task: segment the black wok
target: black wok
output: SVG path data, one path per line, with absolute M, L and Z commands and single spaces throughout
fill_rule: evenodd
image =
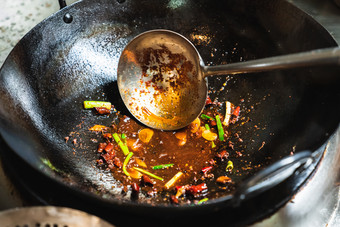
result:
M 17 44 L 1 68 L 0 77 L 0 133 L 11 149 L 35 169 L 84 198 L 112 208 L 126 209 L 135 208 L 135 212 L 163 211 L 172 212 L 194 211 L 230 208 L 234 205 L 242 206 L 242 199 L 259 194 L 289 177 L 298 168 L 303 169 L 316 162 L 322 151 L 323 146 L 339 124 L 340 114 L 339 104 L 340 98 L 340 66 L 319 67 L 264 73 L 253 76 L 221 77 L 209 79 L 210 97 L 221 102 L 230 101 L 242 107 L 242 117 L 252 120 L 233 129 L 242 136 L 243 142 L 235 144 L 243 157 L 230 156 L 238 173 L 233 176 L 238 190 L 229 193 L 222 192 L 213 184 L 208 203 L 197 206 L 184 205 L 176 207 L 162 201 L 165 195 L 150 199 L 134 201 L 111 187 L 117 183 L 109 172 L 96 167 L 96 144 L 91 142 L 93 135 L 88 133 L 88 127 L 97 124 L 111 125 L 112 119 L 97 116 L 91 112 L 83 110 L 82 103 L 85 99 L 112 101 L 116 109 L 128 114 L 119 95 L 116 82 L 117 63 L 120 53 L 129 40 L 144 31 L 161 28 L 172 30 L 184 35 L 193 42 L 207 64 L 221 64 L 335 46 L 335 42 L 326 30 L 304 13 L 283 0 L 267 1 L 235 0 L 225 1 L 118 1 L 99 0 L 95 1 L 82 1 L 62 9 L 35 27 Z M 77 145 L 65 142 L 64 137 L 71 135 L 77 139 Z M 226 167 L 222 165 L 216 172 L 222 172 Z M 303 175 L 305 181 L 309 175 Z

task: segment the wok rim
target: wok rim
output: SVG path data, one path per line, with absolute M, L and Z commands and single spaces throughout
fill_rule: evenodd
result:
M 199 208 L 205 209 L 209 207 L 215 208 L 215 205 L 218 204 L 231 201 L 234 196 L 232 195 L 228 195 L 213 199 L 201 204 L 192 206 L 194 205 L 185 204 L 178 206 L 170 204 L 163 203 L 155 205 L 150 204 L 146 203 L 137 203 L 130 200 L 119 200 L 113 198 L 107 199 L 102 196 L 96 194 L 92 192 L 82 190 L 75 186 L 63 181 L 62 177 L 54 177 L 46 172 L 41 170 L 38 166 L 28 161 L 22 156 L 20 152 L 15 151 L 10 145 L 4 137 L 2 130 L 0 130 L 1 137 L 11 150 L 26 163 L 36 171 L 40 173 L 52 181 L 57 183 L 66 189 L 71 189 L 73 193 L 80 194 L 85 197 L 90 199 L 92 201 L 96 202 L 101 201 L 99 202 L 107 207 L 111 207 L 113 205 L 117 205 L 120 207 L 124 206 L 124 209 L 137 208 L 145 208 L 162 209 L 166 210 L 168 209 L 173 210 L 174 207 L 177 211 L 190 210 L 196 211 Z M 8 62 L 10 58 L 16 47 L 18 47 L 25 39 L 29 39 L 31 35 L 44 26 L 56 17 L 60 16 L 66 12 L 71 8 L 86 3 L 84 0 L 80 0 L 69 5 L 59 10 L 51 15 L 40 22 L 24 35 L 19 41 L 13 48 L 8 55 L 0 68 L 0 73 Z M 282 0 L 278 0 L 281 2 L 285 2 L 291 8 L 303 14 L 307 20 L 314 22 L 314 26 L 318 26 L 319 31 L 324 33 L 333 43 L 336 47 L 338 44 L 334 38 L 324 26 L 313 18 L 313 16 L 299 8 L 299 7 L 290 2 Z M 337 127 L 334 127 L 333 131 L 327 135 L 326 143 L 328 142 L 330 138 L 334 135 L 336 131 L 340 126 L 340 119 L 339 117 Z M 325 144 L 323 144 L 316 149 L 317 150 L 312 150 L 312 155 L 313 154 L 323 147 Z M 307 181 L 310 175 L 304 180 Z M 300 184 L 298 188 L 299 188 L 304 184 Z M 318 162 L 315 168 L 319 165 Z M 167 29 L 166 27 L 161 29 Z M 321 152 L 324 154 L 324 151 Z

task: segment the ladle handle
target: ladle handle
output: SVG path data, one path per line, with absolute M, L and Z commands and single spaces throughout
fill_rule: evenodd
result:
M 309 151 L 302 151 L 290 156 L 288 156 L 276 162 L 264 169 L 260 171 L 256 174 L 241 184 L 237 189 L 233 197 L 232 201 L 234 206 L 239 206 L 242 201 L 250 198 L 260 194 L 267 191 L 290 177 L 291 177 L 299 168 L 301 172 L 308 168 L 314 159 L 313 154 Z
M 215 66 L 203 66 L 203 71 L 205 76 L 217 75 L 234 74 L 248 73 L 269 71 L 283 69 L 288 69 L 308 66 L 312 66 L 330 64 L 340 64 L 340 48 L 338 47 L 329 48 L 321 49 L 299 53 L 266 58 L 242 62 L 223 65 Z
M 60 8 L 61 9 L 67 6 L 66 1 L 64 0 L 58 0 Z

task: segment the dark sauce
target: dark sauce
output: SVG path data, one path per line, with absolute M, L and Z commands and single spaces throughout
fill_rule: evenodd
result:
M 224 127 L 224 139 L 222 142 L 218 137 L 218 132 L 215 118 L 218 114 L 222 120 L 224 116 L 221 112 L 221 106 L 210 102 L 203 112 L 205 118 L 201 117 L 195 120 L 196 124 L 192 124 L 185 128 L 175 131 L 165 131 L 149 129 L 142 125 L 134 119 L 124 115 L 118 115 L 118 121 L 104 134 L 103 139 L 105 143 L 113 147 L 112 151 L 108 152 L 103 151 L 103 148 L 98 152 L 102 154 L 98 164 L 110 169 L 115 179 L 121 182 L 122 192 L 127 191 L 131 189 L 134 195 L 138 194 L 141 191 L 147 194 L 145 195 L 170 193 L 170 202 L 178 201 L 179 196 L 174 197 L 179 187 L 183 187 L 195 197 L 201 197 L 207 195 L 209 189 L 207 185 L 213 182 L 219 183 L 220 173 L 217 177 L 212 174 L 214 168 L 220 165 L 221 161 L 227 161 L 229 154 L 224 147 L 231 145 L 228 138 L 231 133 L 227 131 L 230 127 Z M 126 165 L 126 169 L 130 176 L 123 171 L 122 164 L 127 157 L 115 141 L 109 136 L 113 133 L 117 133 L 125 144 L 133 154 Z M 141 131 L 147 129 L 153 132 L 151 139 L 149 141 L 145 141 L 140 137 Z M 166 183 L 174 177 L 179 172 L 183 173 L 179 179 L 173 184 L 169 188 L 165 187 Z M 217 136 L 213 141 L 207 139 L 203 134 L 208 129 Z M 136 171 L 135 167 L 145 170 L 163 179 L 163 180 L 158 179 L 147 174 Z M 221 182 L 225 185 L 224 180 L 229 185 L 223 188 L 233 187 L 233 183 L 232 179 L 228 177 Z M 162 164 L 174 164 L 170 167 L 161 169 L 152 168 Z M 229 122 L 234 123 L 239 118 L 236 116 L 232 116 Z M 119 159 L 120 166 L 113 164 L 115 159 Z M 143 182 L 147 178 L 152 181 Z M 190 200 L 190 196 L 186 197 Z
M 134 155 L 127 167 L 129 169 L 135 166 L 139 166 L 133 158 L 138 158 L 144 162 L 147 167 L 145 169 L 165 179 L 163 182 L 156 179 L 154 185 L 157 189 L 161 190 L 166 182 L 170 180 L 174 175 L 180 171 L 184 173 L 181 178 L 177 181 L 175 185 L 183 185 L 193 183 L 193 179 L 198 175 L 205 166 L 212 165 L 208 163 L 215 157 L 215 149 L 212 148 L 212 142 L 204 139 L 198 132 L 192 134 L 190 126 L 178 131 L 167 131 L 153 130 L 154 133 L 149 143 L 143 143 L 138 137 L 138 132 L 144 128 L 133 120 L 127 117 L 122 117 L 119 122 L 118 127 L 118 133 L 122 133 L 126 134 L 128 144 L 133 144 L 133 148 L 129 147 L 130 151 L 134 152 Z M 114 177 L 122 181 L 127 184 L 132 184 L 133 182 L 140 181 L 137 179 L 129 178 L 122 173 L 122 171 L 113 171 Z M 171 167 L 165 169 L 153 170 L 152 167 L 162 164 L 170 164 L 168 163 L 175 164 Z M 178 133 L 186 135 L 186 142 L 181 146 L 182 140 L 175 137 Z M 125 159 L 123 153 L 119 151 L 115 153 L 121 160 Z

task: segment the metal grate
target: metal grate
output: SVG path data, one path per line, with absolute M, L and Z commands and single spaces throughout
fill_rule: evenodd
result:
M 73 209 L 61 207 L 47 206 L 41 207 L 32 207 L 18 208 L 1 212 L 0 213 L 0 219 L 1 227 L 85 227 L 83 226 L 92 227 L 114 227 L 114 226 L 97 217 L 81 211 Z

